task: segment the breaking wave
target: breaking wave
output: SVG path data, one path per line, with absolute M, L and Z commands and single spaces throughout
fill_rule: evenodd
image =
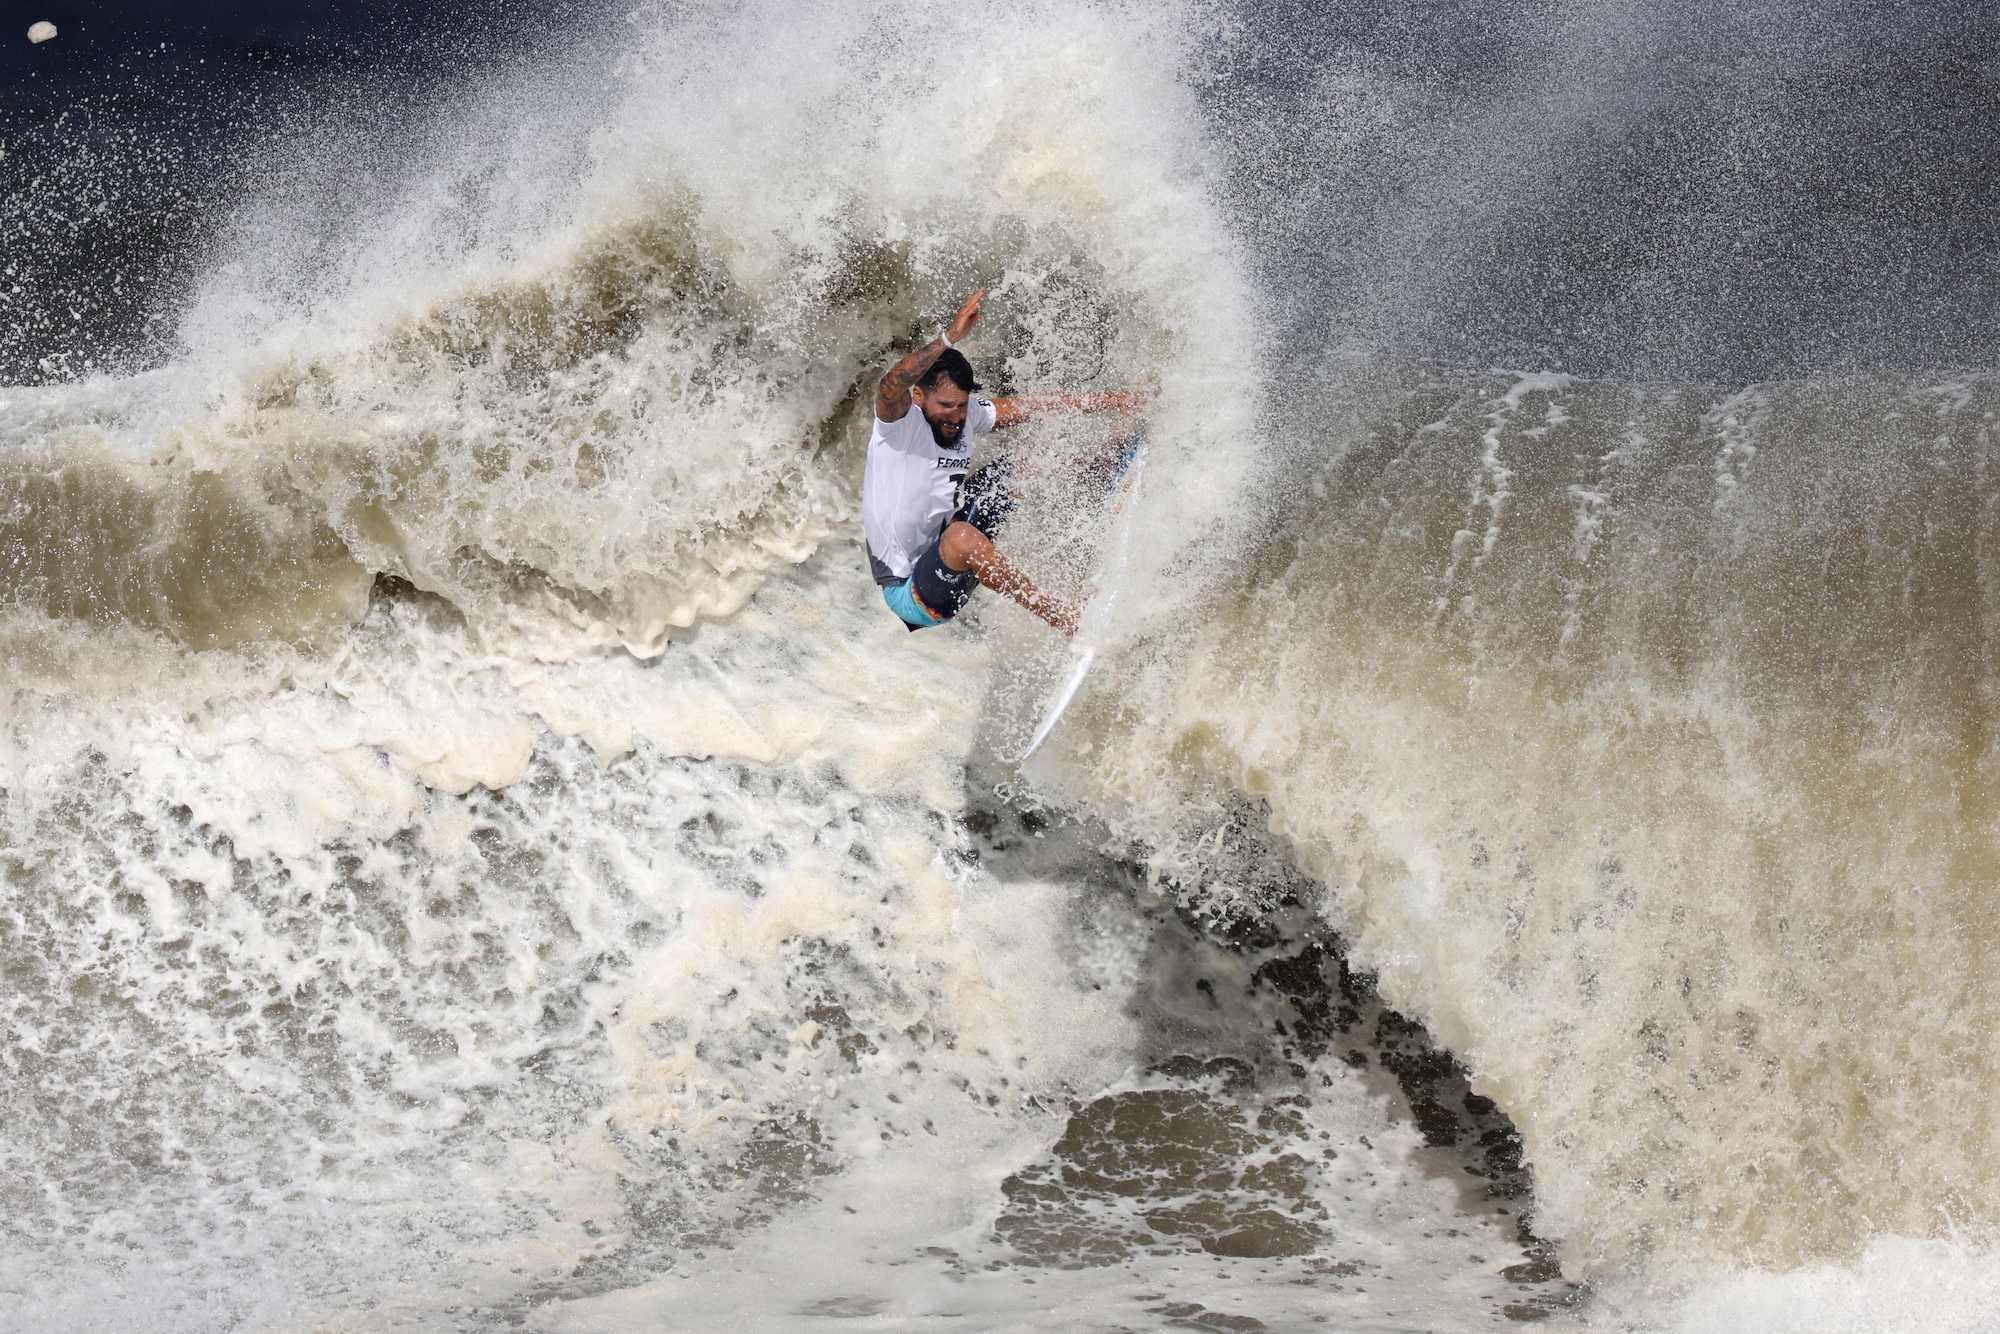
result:
M 1099 702 L 1085 760 L 1057 783 L 1067 798 L 1129 809 L 1141 833 L 1166 810 L 1206 807 L 1206 820 L 1174 817 L 1155 841 L 1199 862 L 1198 831 L 1246 793 L 1260 800 L 1396 1003 L 1422 1015 L 1517 1120 L 1536 1170 L 1539 1219 L 1583 1270 L 1745 1258 L 1772 1267 L 1855 1253 L 1872 1235 L 1994 1219 L 1987 1119 L 1967 1092 L 1987 1079 L 1996 871 L 2000 578 L 1994 382 L 1801 381 L 1730 389 L 1585 383 L 1550 375 L 1420 373 L 1354 386 L 1341 447 L 1295 477 L 1235 596 L 1214 603 L 1160 655 L 1141 635 Z
M 445 1288 L 534 1298 L 525 1270 L 597 1274 L 585 1296 L 641 1288 L 673 1258 L 805 1207 L 832 1176 L 947 1127 L 1015 1168 L 1062 1098 L 1106 1089 L 1142 1110 L 1160 1089 L 1130 1074 L 1138 959 L 1111 926 L 1080 928 L 1037 870 L 1020 921 L 969 892 L 968 785 L 1074 815 L 1123 860 L 1088 872 L 1138 897 L 1132 866 L 1221 922 L 1304 910 L 1449 1050 L 1518 1132 L 1534 1181 L 1534 1221 L 1576 1279 L 1860 1263 L 1884 1247 L 1965 1246 L 2000 1219 L 1993 1116 L 2000 665 L 2000 382 L 1988 376 L 1654 385 L 1365 360 L 1271 382 L 1257 287 L 1237 246 L 1193 91 L 1213 23 L 1198 6 L 1150 13 L 694 5 L 641 11 L 555 72 L 472 101 L 390 171 L 351 172 L 321 144 L 230 220 L 183 312 L 175 359 L 139 375 L 0 389 L 0 635 L 11 665 L 0 813 L 7 880 L 12 1099 L 10 1232 L 90 1240 L 62 1310 L 80 1324 L 137 1308 L 115 1256 L 137 1234 L 201 1288 L 204 1262 L 255 1276 L 337 1234 L 344 1266 L 421 1305 L 398 1234 L 453 1248 Z M 871 601 L 854 519 L 868 392 L 883 366 L 978 285 L 994 289 L 975 360 L 1003 392 L 1155 382 L 1144 502 L 1102 665 L 1051 747 L 1023 774 L 1010 767 L 1060 650 L 1013 608 L 986 598 L 950 636 L 910 643 Z M 1080 595 L 1097 579 L 1096 426 L 1055 422 L 1022 433 L 1038 464 L 1014 542 L 1039 578 Z M 327 1319 L 365 1285 L 327 1270 L 235 1301 L 244 1321 Z M 1266 1190 L 1208 1249 L 1318 1235 L 1308 1187 Z M 1376 1121 L 1356 1103 L 1262 1119 L 1300 1137 Z M 1249 1096 L 1220 1064 L 1155 1099 Z M 1047 1166 L 1006 1178 L 1015 1234 L 1051 1179 Z M 49 1256 L 26 1245 L 0 1287 L 35 1290 Z M 920 18 L 937 60 L 880 38 Z M 466 1175 L 416 1161 L 440 1143 Z

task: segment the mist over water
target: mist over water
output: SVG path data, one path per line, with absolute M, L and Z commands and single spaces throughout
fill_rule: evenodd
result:
M 1362 5 L 1336 18 L 1252 4 L 1232 63 L 1205 103 L 1240 176 L 1238 217 L 1258 247 L 1263 279 L 1306 368 L 1377 350 L 1464 366 L 1507 365 L 1627 378 L 1741 382 L 1839 369 L 1920 371 L 1990 362 L 1997 219 L 1992 124 L 2000 94 L 2000 20 L 1985 6 L 1580 3 L 1559 5 Z
M 1229 1320 L 1462 1330 L 1551 1317 L 1607 1328 L 1976 1328 L 1991 1291 L 1994 882 L 2000 877 L 2000 569 L 1993 328 L 1993 21 L 1974 10 L 1381 5 L 1308 20 L 1278 7 L 791 7 L 713 3 L 505 15 L 449 57 L 367 63 L 359 36 L 302 76 L 129 140 L 27 118 L 33 176 L 0 209 L 18 244 L 0 408 L 0 817 L 7 1204 L 0 1320 L 66 1327 L 794 1328 L 824 1318 L 1048 1328 Z M 977 286 L 994 289 L 973 359 L 996 393 L 1158 383 L 1130 546 L 1089 629 L 1105 656 L 1046 752 L 1013 764 L 1063 658 L 1042 627 L 990 596 L 947 632 L 905 636 L 865 579 L 855 506 L 873 378 Z M 1022 510 L 1005 541 L 1039 583 L 1080 597 L 1106 582 L 1101 421 L 1023 428 Z M 181 201 L 152 237 L 102 242 L 59 217 L 154 196 Z

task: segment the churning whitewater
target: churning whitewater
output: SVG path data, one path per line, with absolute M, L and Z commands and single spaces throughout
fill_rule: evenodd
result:
M 1243 25 L 1206 7 L 712 5 L 643 6 L 573 47 L 478 81 L 411 141 L 357 156 L 322 125 L 271 137 L 197 265 L 167 356 L 0 388 L 0 1016 L 0 1329 L 1223 1329 L 1975 1330 L 1995 1307 L 2000 996 L 2000 374 L 1853 370 L 1744 384 L 1477 368 L 1382 352 L 1300 361 L 1231 184 L 1254 172 L 1212 108 Z M 1004 393 L 1151 384 L 1145 490 L 1086 689 L 1032 764 L 1013 764 L 1067 658 L 1045 625 L 989 594 L 950 629 L 907 635 L 867 579 L 857 497 L 875 378 L 980 285 L 992 290 L 971 357 Z M 1102 590 L 1101 422 L 1037 421 L 1008 545 L 1037 583 L 1077 600 Z M 914 65 L 905 32 L 963 61 Z

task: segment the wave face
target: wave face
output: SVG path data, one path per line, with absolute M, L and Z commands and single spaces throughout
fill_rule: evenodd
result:
M 1138 828 L 1203 855 L 1175 808 L 1253 793 L 1326 887 L 1326 909 L 1381 971 L 1389 999 L 1423 1015 L 1516 1119 L 1536 1168 L 1540 1221 L 1584 1270 L 1746 1258 L 1771 1267 L 1851 1254 L 1878 1231 L 1924 1235 L 1944 1221 L 1995 1222 L 1994 1129 L 1969 1092 L 1993 1076 L 1995 881 L 2000 868 L 2000 638 L 2000 445 L 1993 434 L 2000 382 L 1816 381 L 1724 389 L 1584 383 L 1546 374 L 1378 376 L 1342 404 L 1344 452 L 1291 473 L 1240 589 L 1162 652 L 1138 635 L 1116 697 L 1098 710 L 1089 766 L 1062 790 L 1130 804 Z
M 2000 876 L 2000 492 L 1992 376 L 1803 377 L 1741 387 L 1439 368 L 1416 338 L 1312 368 L 1272 333 L 1326 315 L 1308 292 L 1269 296 L 1271 246 L 1324 234 L 1321 195 L 1258 220 L 1229 192 L 1291 138 L 1219 155 L 1211 136 L 1243 27 L 1203 7 L 650 5 L 473 93 L 388 147 L 294 126 L 250 166 L 263 181 L 203 250 L 165 362 L 143 373 L 0 389 L 0 638 L 9 668 L 0 749 L 0 1008 L 6 1015 L 0 1294 L 44 1299 L 51 1327 L 380 1327 L 475 1307 L 487 1325 L 653 1329 L 670 1319 L 979 1313 L 997 1325 L 1209 1316 L 1486 1327 L 1517 1285 L 1554 1281 L 1522 1248 L 1513 1165 L 1473 1183 L 1403 1076 L 1420 1066 L 1528 1160 L 1535 1227 L 1599 1293 L 1692 1271 L 1726 1276 L 1664 1322 L 1705 1329 L 1796 1289 L 1861 1330 L 1903 1293 L 1880 1269 L 1915 1255 L 1989 1310 L 1997 1132 L 1981 1096 L 2000 1074 L 1991 891 Z M 975 358 L 1002 392 L 1158 383 L 1128 561 L 1106 568 L 1102 422 L 1025 428 L 1024 510 L 1006 539 L 1038 581 L 1077 595 L 1112 587 L 1084 628 L 1105 652 L 1062 730 L 1024 773 L 1013 764 L 1064 650 L 995 597 L 946 635 L 903 636 L 864 577 L 855 505 L 872 380 L 977 286 L 994 289 Z M 1158 1306 L 1187 1259 L 1256 1260 L 1264 1280 Z M 1423 1022 L 1471 1077 L 1404 1047 Z M 1338 932 L 1393 1014 L 1323 947 Z M 1416 266 L 1437 231 L 1404 227 L 1394 254 Z M 1348 130 L 1316 121 L 1299 142 L 1330 151 Z

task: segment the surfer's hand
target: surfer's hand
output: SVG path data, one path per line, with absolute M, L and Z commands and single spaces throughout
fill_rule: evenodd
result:
M 1151 379 L 1122 391 L 1122 400 L 1117 409 L 1120 415 L 1128 418 L 1137 414 L 1148 408 L 1159 393 L 1158 381 Z
M 953 344 L 959 343 L 972 332 L 980 317 L 980 306 L 988 292 L 987 288 L 981 288 L 966 301 L 948 325 L 947 336 Z

